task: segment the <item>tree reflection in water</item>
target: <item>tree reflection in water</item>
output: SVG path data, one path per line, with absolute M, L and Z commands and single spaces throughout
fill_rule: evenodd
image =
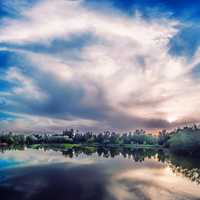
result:
M 125 149 L 109 148 L 98 148 L 94 151 L 90 151 L 78 148 L 74 148 L 63 151 L 62 150 L 63 155 L 68 157 L 71 158 L 75 156 L 79 156 L 80 154 L 91 155 L 95 153 L 97 153 L 99 157 L 109 158 L 113 158 L 120 155 L 128 159 L 132 159 L 136 162 L 142 162 L 146 159 L 151 159 L 153 158 L 161 162 L 166 164 L 171 168 L 172 172 L 178 175 L 182 175 L 188 178 L 192 181 L 197 183 L 200 184 L 200 164 L 197 158 L 193 158 L 176 156 L 167 152 L 163 150 L 151 149 L 142 149 L 144 148 L 132 149 L 132 150 L 124 148 Z
M 65 150 L 49 146 L 42 149 L 45 151 L 53 150 L 62 152 L 63 155 L 70 158 L 77 157 L 81 155 L 91 156 L 94 155 L 94 154 L 104 158 L 113 158 L 117 156 L 122 156 L 123 158 L 132 159 L 136 162 L 142 162 L 146 160 L 147 159 L 155 159 L 160 162 L 164 163 L 169 166 L 173 173 L 177 175 L 182 175 L 185 177 L 189 178 L 192 182 L 197 182 L 195 183 L 200 184 L 200 162 L 198 158 L 187 157 L 177 156 L 168 152 L 168 151 L 161 149 L 139 148 L 134 149 L 126 148 L 110 148 L 100 147 L 96 148 L 92 147 L 76 147 L 65 149 Z M 17 147 L 12 147 L 0 149 L 1 153 L 4 153 L 5 151 L 14 150 L 23 150 L 26 148 L 24 147 L 21 146 Z

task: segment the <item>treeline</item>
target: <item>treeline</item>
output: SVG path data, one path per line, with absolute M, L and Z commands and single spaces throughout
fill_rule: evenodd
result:
M 154 146 L 158 145 L 164 148 L 169 148 L 173 152 L 178 154 L 182 154 L 195 155 L 200 156 L 200 128 L 195 125 L 189 127 L 179 128 L 173 131 L 169 132 L 165 130 L 161 131 L 158 136 L 147 134 L 143 129 L 132 132 L 122 134 L 114 132 L 107 131 L 97 134 L 90 132 L 82 133 L 84 132 L 75 131 L 72 129 L 68 130 L 67 128 L 62 134 L 55 134 L 49 135 L 47 134 L 17 135 L 10 132 L 9 134 L 0 135 L 0 146 L 11 145 L 21 145 L 44 144 L 82 144 L 86 145 L 107 146 L 120 146 L 127 145 L 131 146 L 138 145 L 149 145 Z
M 11 132 L 8 134 L 6 134 L 0 135 L 0 146 L 15 145 L 24 145 L 41 144 L 47 144 L 62 143 L 60 144 L 67 143 L 71 143 L 73 142 L 69 137 L 62 135 L 55 134 L 53 135 L 42 134 L 44 135 L 36 134 L 30 135 L 18 134 L 14 134 Z
M 67 129 L 61 134 L 57 134 L 49 135 L 45 134 L 41 135 L 40 134 L 26 135 L 16 135 L 11 133 L 11 132 L 8 134 L 0 135 L 0 143 L 3 144 L 39 144 L 43 143 L 47 144 L 60 143 L 87 144 L 99 144 L 103 145 L 114 144 L 144 144 L 153 145 L 158 143 L 158 138 L 155 136 L 148 134 L 146 134 L 144 130 L 135 130 L 137 131 L 121 134 L 117 133 L 108 131 L 102 132 L 104 133 L 95 134 L 92 132 L 87 132 L 85 133 L 77 131 L 76 132 L 72 129 L 68 130 Z
M 75 132 L 74 131 L 72 128 L 71 130 L 67 130 L 63 131 L 63 135 L 66 136 L 68 136 L 75 144 L 84 143 L 92 144 L 93 143 L 97 143 L 105 145 L 110 144 L 148 144 L 150 145 L 157 144 L 157 137 L 149 134 L 146 134 L 144 130 L 135 130 L 137 131 L 121 134 L 114 132 L 106 131 L 102 133 L 97 134 L 91 133 L 93 132 L 80 133 L 79 131 Z
M 176 130 L 170 132 L 164 131 L 160 132 L 159 137 L 159 141 L 158 139 L 159 144 L 165 147 L 170 149 L 173 152 L 179 154 L 187 155 L 191 155 L 200 156 L 200 128 L 195 125 L 189 127 L 188 126 L 181 128 L 176 129 Z

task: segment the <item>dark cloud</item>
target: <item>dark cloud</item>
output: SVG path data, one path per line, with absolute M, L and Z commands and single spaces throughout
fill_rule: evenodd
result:
M 110 127 L 114 127 L 117 130 L 132 130 L 137 128 L 154 129 L 155 127 L 159 129 L 172 127 L 172 124 L 171 124 L 165 120 L 160 119 L 156 119 L 144 118 L 136 116 L 132 116 L 127 114 L 122 113 L 113 111 L 113 112 L 109 114 L 108 118 L 108 122 L 110 126 Z

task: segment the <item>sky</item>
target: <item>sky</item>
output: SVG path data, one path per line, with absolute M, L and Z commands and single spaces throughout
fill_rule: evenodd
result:
M 61 130 L 68 127 L 90 130 L 132 130 L 138 128 L 149 130 L 171 129 L 189 123 L 198 123 L 200 119 L 200 36 L 200 2 L 196 0 L 191 1 L 187 0 L 104 0 L 99 1 L 95 0 L 0 0 L 0 130 L 28 131 L 33 130 Z

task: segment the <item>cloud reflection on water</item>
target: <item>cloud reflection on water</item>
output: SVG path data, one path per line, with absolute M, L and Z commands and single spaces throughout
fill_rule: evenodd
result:
M 125 159 L 121 154 L 114 157 L 100 157 L 95 153 L 90 156 L 81 154 L 72 158 L 63 156 L 61 152 L 27 149 L 24 151 L 7 151 L 1 154 L 1 160 L 12 160 L 24 162 L 20 167 L 11 167 L 0 171 L 0 195 L 5 200 L 16 200 L 16 196 L 21 200 L 27 199 L 32 200 L 56 199 L 61 200 L 71 199 L 98 200 L 150 200 L 197 200 L 200 196 L 200 186 L 181 176 L 177 176 L 172 170 L 167 163 L 158 162 L 157 156 L 150 157 L 143 160 L 143 162 L 135 162 L 131 157 Z
M 92 160 L 84 156 L 80 156 L 79 159 L 77 158 L 70 158 L 64 157 L 62 153 L 51 150 L 45 151 L 42 149 L 37 150 L 31 149 L 26 149 L 25 151 L 17 150 L 12 150 L 1 153 L 0 162 L 0 170 L 6 168 L 10 168 L 22 166 L 41 165 L 45 164 L 60 163 L 68 162 L 70 163 L 85 164 L 89 164 L 93 162 Z M 80 158 L 81 160 L 80 162 L 79 160 Z M 2 166 L 1 164 L 2 162 Z
M 161 163 L 151 160 L 143 162 L 143 168 L 129 169 L 121 173 L 117 174 L 112 177 L 112 183 L 109 188 L 111 193 L 119 200 L 125 199 L 129 200 L 130 199 L 138 200 L 155 199 L 170 200 L 174 199 L 177 200 L 200 199 L 200 189 L 198 185 L 190 182 L 185 178 L 181 176 L 176 176 L 169 167 Z

